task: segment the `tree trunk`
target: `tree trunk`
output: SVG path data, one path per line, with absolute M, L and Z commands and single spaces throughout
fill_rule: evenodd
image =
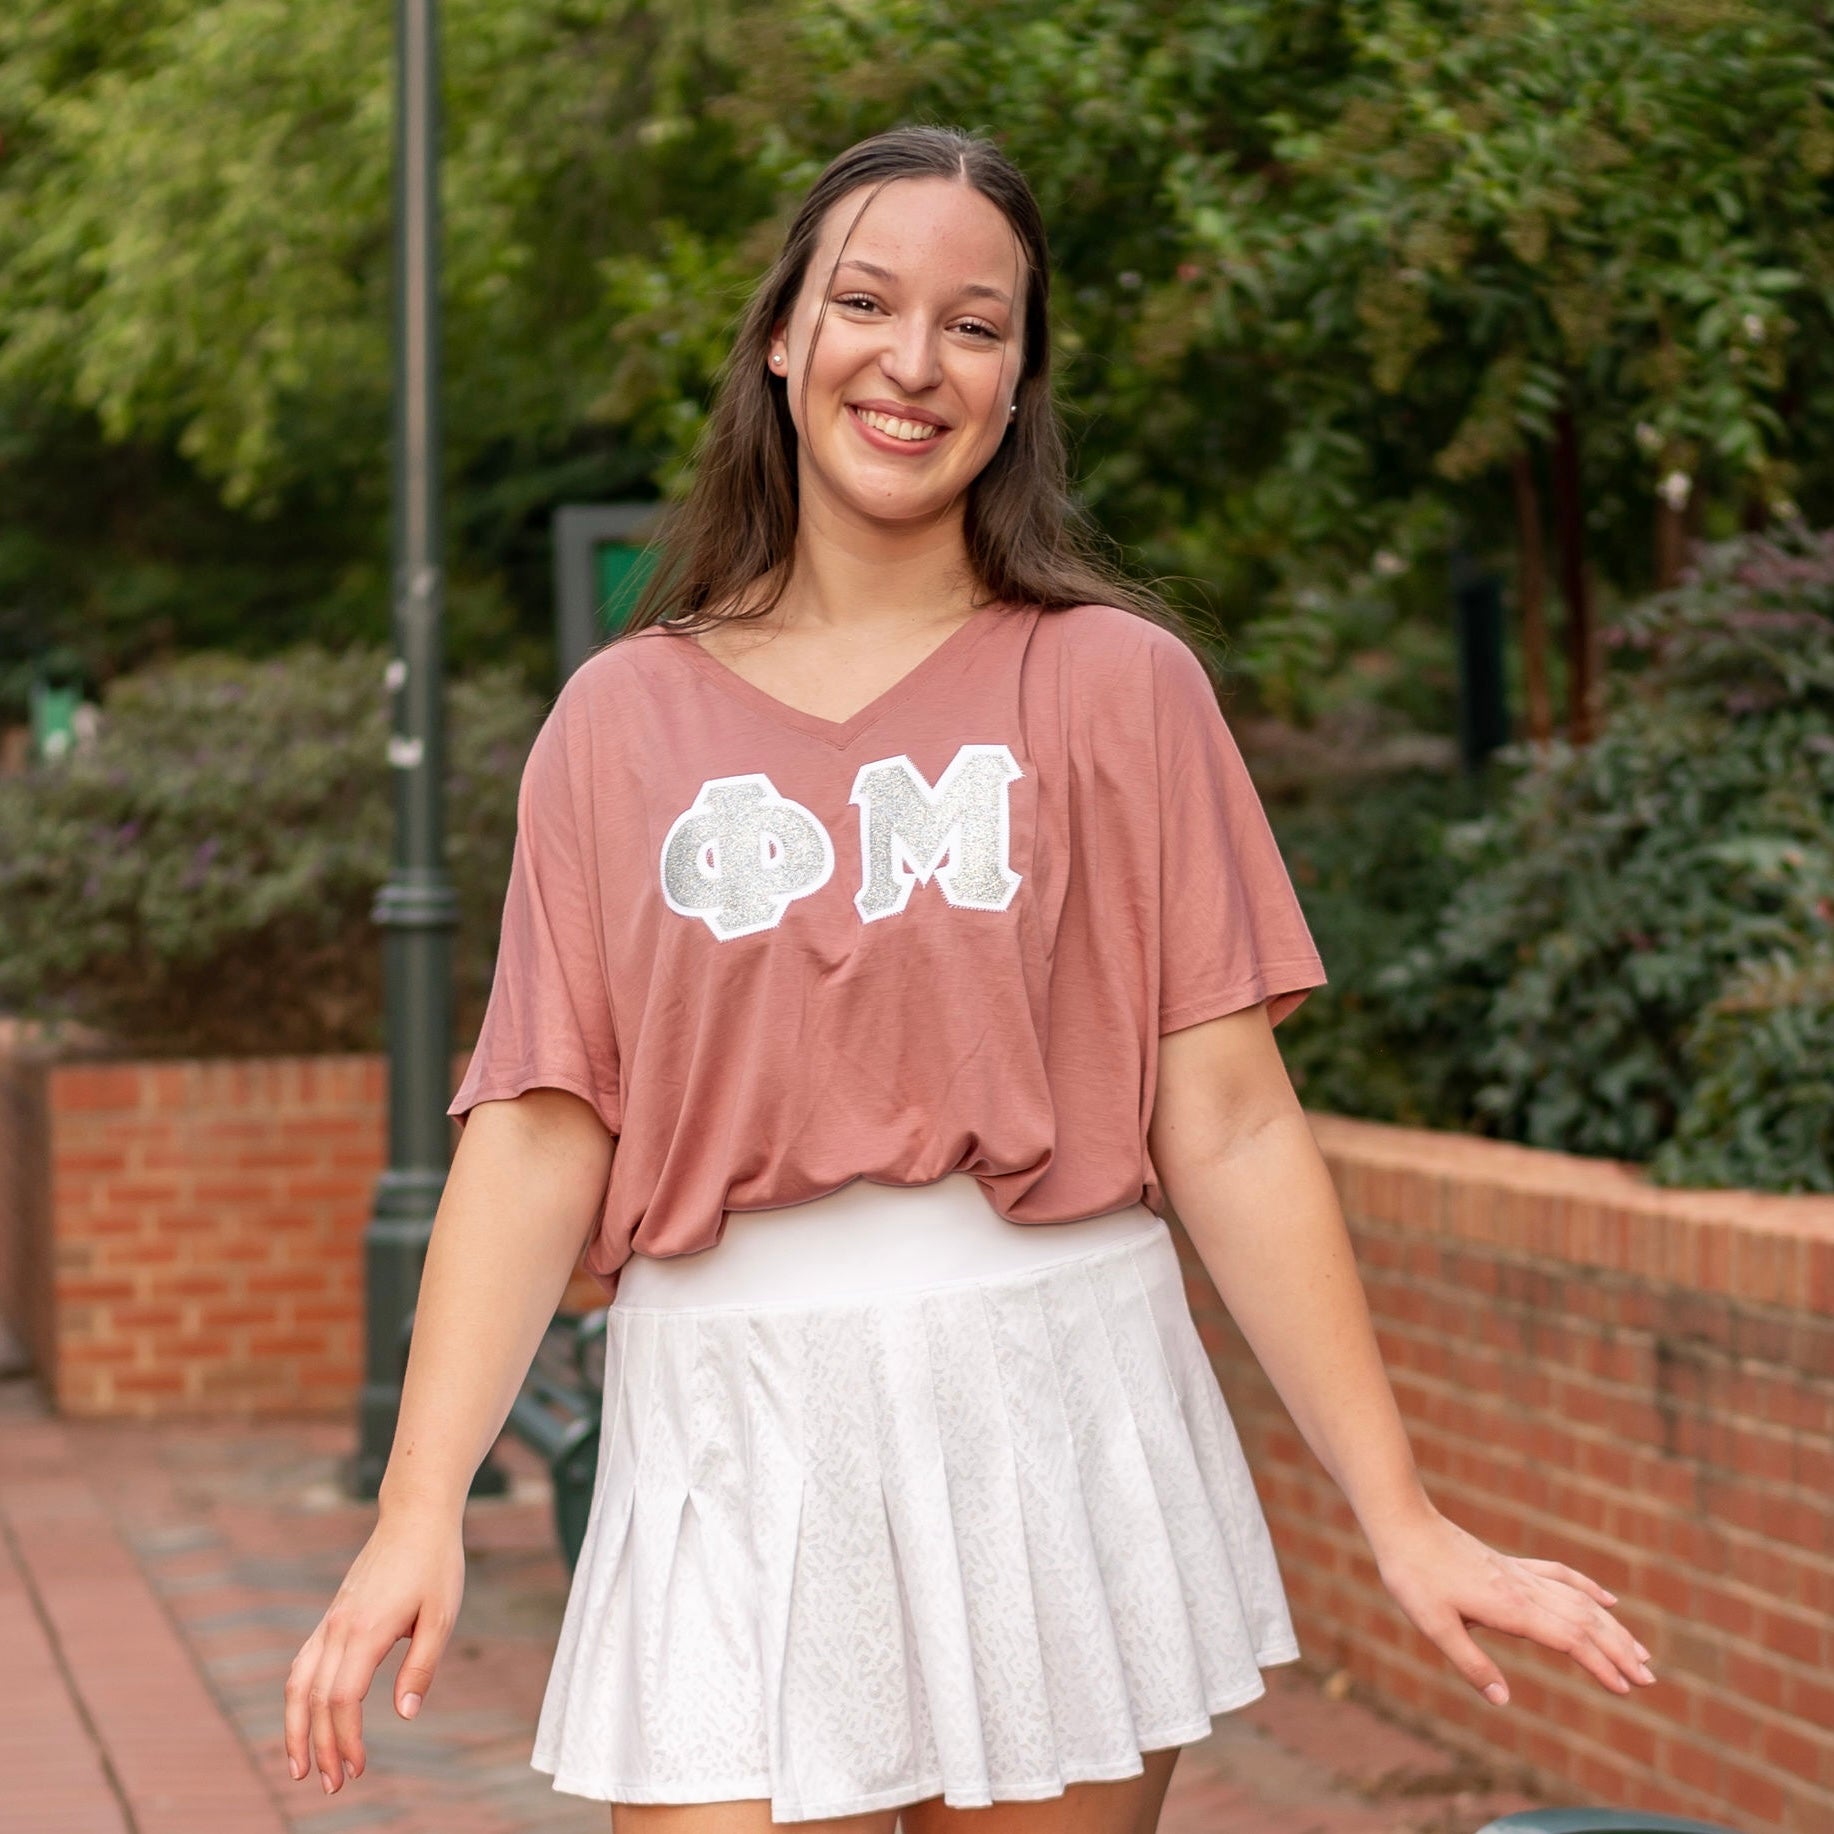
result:
M 1656 499 L 1654 554 L 1654 583 L 1657 591 L 1666 591 L 1679 583 L 1685 559 L 1688 534 L 1686 510 L 1674 507 L 1659 493 Z
M 1579 436 L 1570 403 L 1558 410 L 1552 461 L 1552 489 L 1558 564 L 1567 617 L 1566 643 L 1568 660 L 1568 737 L 1574 745 L 1588 745 L 1599 729 L 1600 647 L 1594 620 L 1585 546 Z
M 1539 501 L 1530 454 L 1525 446 L 1517 450 L 1512 459 L 1518 554 L 1518 594 L 1527 734 L 1536 746 L 1546 745 L 1554 736 L 1549 678 L 1545 600 L 1546 562 Z

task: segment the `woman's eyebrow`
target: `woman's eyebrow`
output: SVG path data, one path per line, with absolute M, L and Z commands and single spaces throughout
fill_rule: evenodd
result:
M 895 284 L 899 276 L 864 259 L 848 257 L 838 265 L 842 268 L 856 269 L 888 284 Z M 960 289 L 961 296 L 970 297 L 985 297 L 1010 305 L 1010 296 L 1004 289 L 981 283 L 968 283 Z

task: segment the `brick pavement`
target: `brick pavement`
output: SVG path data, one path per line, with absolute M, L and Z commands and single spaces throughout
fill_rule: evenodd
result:
M 604 1807 L 556 1792 L 527 1758 L 567 1587 L 538 1466 L 507 1441 L 499 1454 L 514 1478 L 508 1497 L 475 1501 L 466 1515 L 467 1581 L 460 1623 L 421 1715 L 406 1724 L 392 1712 L 392 1681 L 405 1641 L 379 1672 L 365 1706 L 368 1771 L 333 1797 L 287 1776 L 280 1724 L 284 1674 L 365 1539 L 374 1509 L 343 1496 L 338 1471 L 353 1439 L 348 1424 L 66 1421 L 51 1417 L 30 1381 L 0 1381 L 0 1743 L 0 1834 L 361 1834 L 606 1834 Z M 1265 1699 L 1217 1721 L 1209 1739 L 1184 1751 L 1161 1824 L 1162 1834 L 1471 1834 L 1491 1817 L 1531 1803 L 1478 1766 L 1399 1728 L 1299 1664 L 1270 1671 Z

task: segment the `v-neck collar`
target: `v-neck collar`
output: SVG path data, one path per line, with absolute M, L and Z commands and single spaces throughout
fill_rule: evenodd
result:
M 797 708 L 773 696 L 708 652 L 689 634 L 677 637 L 692 666 L 718 687 L 777 723 L 837 749 L 844 749 L 897 706 L 936 677 L 940 671 L 975 646 L 1005 618 L 1022 615 L 1021 608 L 996 600 L 976 611 L 885 690 L 846 719 L 836 722 Z

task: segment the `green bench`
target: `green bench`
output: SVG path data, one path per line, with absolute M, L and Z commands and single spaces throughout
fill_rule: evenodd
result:
M 556 1533 L 570 1570 L 576 1566 L 589 1517 L 599 1451 L 607 1308 L 557 1316 L 547 1329 L 506 1420 L 504 1427 L 540 1456 L 550 1472 Z

